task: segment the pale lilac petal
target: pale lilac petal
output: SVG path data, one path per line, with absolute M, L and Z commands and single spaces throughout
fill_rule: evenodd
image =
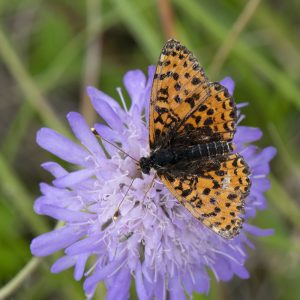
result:
M 244 107 L 248 106 L 248 102 L 241 102 L 236 104 L 237 109 L 240 109 Z
M 138 262 L 136 268 L 135 274 L 136 278 L 136 291 L 139 298 L 140 299 L 149 299 L 149 297 L 147 294 L 144 284 L 144 280 L 143 280 L 141 264 L 142 263 Z
M 86 264 L 87 260 L 89 256 L 88 254 L 85 254 L 77 256 L 77 259 L 74 271 L 74 276 L 75 280 L 79 281 L 83 277 Z
M 209 290 L 210 284 L 210 280 L 208 275 L 207 274 L 206 270 L 201 268 L 202 269 L 195 270 L 193 275 L 195 279 L 196 284 L 194 285 L 195 289 L 198 293 L 205 294 L 207 294 Z
M 110 127 L 118 132 L 122 132 L 124 128 L 123 126 L 123 122 L 122 121 L 116 112 L 114 112 L 112 108 L 105 102 L 94 101 L 92 100 L 93 101 L 93 105 L 98 113 L 99 114 L 100 114 L 105 121 Z
M 257 227 L 253 225 L 248 224 L 244 224 L 244 228 L 245 230 L 253 235 L 258 236 L 268 236 L 274 234 L 274 230 L 272 229 L 262 229 Z
M 275 148 L 273 147 L 266 147 L 260 153 L 259 152 L 255 158 L 251 160 L 253 164 L 253 165 L 257 165 L 261 163 L 262 162 L 267 163 L 272 159 L 273 159 L 277 152 Z
M 105 102 L 110 106 L 111 106 L 114 111 L 118 113 L 122 113 L 123 111 L 119 104 L 119 103 L 109 96 L 101 91 L 93 87 L 87 87 L 87 93 L 92 102 L 92 103 L 101 102 Z
M 68 246 L 73 243 L 85 234 L 85 228 L 78 228 L 78 226 L 68 226 L 70 227 L 65 227 L 43 234 L 36 238 L 31 242 L 30 248 L 32 253 L 37 256 L 46 256 L 64 248 Z
M 37 136 L 37 142 L 41 147 L 62 159 L 68 162 L 79 165 L 83 165 L 85 162 L 85 158 L 89 156 L 88 152 L 84 150 L 78 145 L 51 129 L 47 128 L 43 128 L 38 131 Z
M 228 281 L 232 278 L 233 275 L 231 270 L 230 269 L 230 262 L 222 257 L 219 257 L 216 261 L 212 267 L 216 276 L 217 280 Z
M 120 139 L 120 134 L 117 132 L 113 130 L 109 127 L 103 124 L 95 124 L 95 126 L 94 126 L 97 132 L 99 133 L 100 137 L 102 137 L 107 140 L 112 142 L 119 141 Z
M 259 140 L 262 136 L 262 132 L 260 129 L 252 127 L 242 126 L 238 126 L 234 139 L 234 141 L 238 141 L 240 143 L 250 143 Z
M 67 222 L 87 222 L 94 218 L 92 214 L 79 211 L 71 211 L 67 209 L 61 208 L 54 206 L 45 204 L 40 207 L 40 213 L 47 215 L 58 220 L 61 220 Z
M 155 290 L 154 293 L 157 300 L 161 300 L 165 299 L 166 291 L 165 280 L 161 277 L 163 276 L 159 276 L 157 279 L 155 286 Z
M 114 276 L 112 284 L 109 285 L 108 292 L 105 299 L 108 300 L 114 300 L 118 299 L 123 300 L 127 300 L 129 297 L 129 291 L 131 280 L 131 275 L 129 270 L 125 268 L 121 268 L 123 269 L 116 275 L 118 276 Z M 139 298 L 143 300 L 145 299 L 143 298 Z M 145 300 L 147 299 L 146 297 Z
M 103 157 L 104 153 L 97 140 L 97 139 L 88 126 L 83 118 L 80 114 L 75 112 L 70 112 L 67 116 L 69 122 L 71 126 L 73 131 L 77 138 L 96 158 L 99 157 Z
M 93 252 L 97 249 L 100 250 L 103 246 L 103 233 L 99 234 L 95 235 L 97 236 L 91 236 L 78 241 L 77 241 L 70 246 L 65 249 L 65 253 L 70 256 L 79 255 L 80 253 L 84 253 L 84 254 Z
M 186 300 L 185 294 L 180 281 L 178 277 L 179 276 L 175 276 L 170 279 L 169 287 L 170 299 L 171 300 Z
M 69 173 L 66 170 L 57 163 L 55 162 L 46 162 L 41 165 L 44 169 L 51 173 L 54 177 L 61 177 L 66 175 Z
M 67 187 L 71 187 L 87 179 L 95 174 L 95 170 L 93 169 L 85 169 L 81 170 L 75 171 L 64 176 L 56 179 L 53 182 L 54 185 L 60 188 Z
M 84 289 L 86 290 L 98 283 L 98 282 L 103 280 L 106 277 L 110 275 L 123 263 L 124 259 L 124 257 L 117 259 L 109 263 L 105 266 L 100 269 L 100 266 L 97 271 L 98 272 L 96 272 L 86 279 L 84 283 Z
M 235 84 L 231 77 L 225 77 L 224 79 L 220 81 L 220 84 L 224 86 L 228 89 L 228 91 L 232 96 L 234 91 L 235 85 Z
M 241 278 L 244 279 L 248 279 L 250 276 L 249 272 L 246 270 L 244 266 L 238 265 L 235 264 L 233 269 L 235 274 Z
M 140 101 L 145 89 L 146 82 L 146 78 L 144 74 L 141 70 L 134 70 L 132 71 L 128 71 L 125 75 L 123 79 L 123 82 L 130 97 L 132 102 L 132 104 L 139 104 Z
M 76 257 L 64 256 L 60 258 L 52 265 L 51 270 L 52 273 L 59 273 L 74 266 L 76 263 L 77 259 Z

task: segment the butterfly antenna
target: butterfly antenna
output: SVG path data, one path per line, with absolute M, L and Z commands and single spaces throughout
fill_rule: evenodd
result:
M 124 196 L 120 202 L 119 203 L 117 207 L 113 217 L 113 221 L 116 221 L 120 214 L 120 207 L 127 195 L 132 186 L 134 181 L 137 178 L 134 178 L 131 182 Z M 151 189 L 153 187 L 156 176 L 156 174 L 155 174 L 152 179 L 150 184 L 143 198 L 143 202 L 145 200 L 146 196 Z
M 127 156 L 129 157 L 137 163 L 139 163 L 139 161 L 124 151 L 124 150 L 117 146 L 113 143 L 104 138 L 97 132 L 95 128 L 91 128 L 92 133 L 97 137 L 103 140 L 111 145 Z
M 120 215 L 120 207 L 123 202 L 128 194 L 128 193 L 132 186 L 134 181 L 135 181 L 136 178 L 133 178 L 125 194 L 122 199 L 119 203 L 114 214 L 112 219 L 115 221 Z
M 154 185 L 155 177 L 156 179 L 156 174 L 155 174 L 152 179 L 150 185 L 149 185 L 147 190 L 143 198 L 143 203 L 147 195 Z

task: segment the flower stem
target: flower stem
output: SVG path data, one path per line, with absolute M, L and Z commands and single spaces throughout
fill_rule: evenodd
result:
M 0 54 L 2 58 L 8 69 L 14 77 L 26 97 L 26 99 L 35 110 L 38 111 L 41 117 L 44 121 L 46 125 L 55 129 L 66 135 L 69 135 L 69 131 L 62 124 L 51 107 L 41 93 L 39 89 L 30 75 L 26 70 L 23 65 L 9 41 L 3 29 L 0 26 Z
M 214 58 L 210 68 L 210 75 L 215 76 L 219 72 L 231 51 L 235 45 L 237 40 L 239 36 L 251 19 L 259 4 L 262 0 L 251 0 L 247 2 L 247 3 L 244 9 L 232 27 L 220 48 L 218 50 Z
M 4 299 L 11 295 L 16 291 L 18 290 L 20 286 L 29 276 L 32 272 L 34 272 L 42 260 L 40 258 L 34 257 L 26 264 L 24 268 L 20 270 L 18 274 L 9 281 L 5 286 L 0 289 L 0 299 Z
M 160 19 L 164 34 L 164 35 L 167 39 L 176 37 L 173 14 L 172 5 L 170 1 L 171 0 L 157 0 L 158 6 L 158 10 L 160 15 Z
M 86 3 L 87 32 L 86 33 L 86 45 L 84 61 L 83 79 L 82 88 L 82 93 L 80 106 L 81 106 L 80 110 L 85 119 L 89 120 L 90 125 L 94 123 L 96 118 L 96 114 L 92 106 L 89 98 L 86 93 L 86 86 L 93 86 L 97 85 L 98 77 L 100 72 L 101 62 L 101 51 L 100 30 L 98 27 L 98 31 L 93 30 L 93 26 L 100 17 L 99 15 L 101 11 L 101 1 L 97 0 L 87 0 Z

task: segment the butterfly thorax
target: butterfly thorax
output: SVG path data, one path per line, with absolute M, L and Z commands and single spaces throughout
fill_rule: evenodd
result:
M 148 157 L 142 157 L 139 162 L 142 172 L 149 175 L 151 167 L 158 170 L 172 164 L 175 168 L 177 163 L 183 161 L 187 162 L 197 160 L 214 157 L 215 156 L 224 155 L 231 152 L 233 150 L 233 146 L 231 142 L 219 141 L 215 141 L 217 142 L 212 142 L 193 145 L 185 147 L 159 149 L 155 151 Z

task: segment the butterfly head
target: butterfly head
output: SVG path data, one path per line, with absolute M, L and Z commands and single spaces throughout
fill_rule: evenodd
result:
M 139 161 L 139 165 L 141 169 L 141 171 L 145 174 L 150 174 L 150 171 L 153 166 L 153 165 L 152 161 L 150 157 L 142 157 Z

